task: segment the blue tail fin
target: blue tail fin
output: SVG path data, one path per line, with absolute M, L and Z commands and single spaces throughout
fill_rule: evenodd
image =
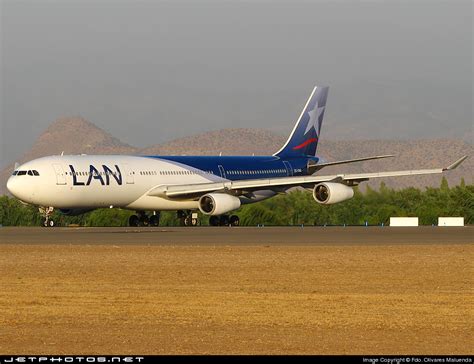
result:
M 323 120 L 329 86 L 322 87 L 316 86 L 313 90 L 295 126 L 290 136 L 284 146 L 277 152 L 273 155 L 283 158 L 288 158 L 306 156 L 315 156 L 320 134 L 321 126 Z

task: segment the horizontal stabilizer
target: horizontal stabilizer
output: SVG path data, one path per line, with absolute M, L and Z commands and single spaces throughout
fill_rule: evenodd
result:
M 321 169 L 328 166 L 329 166 L 352 163 L 371 160 L 382 159 L 387 158 L 394 157 L 394 155 L 379 155 L 381 156 L 376 156 L 366 157 L 355 159 L 339 161 L 323 163 L 316 163 L 313 161 L 309 161 L 307 167 L 309 175 L 310 174 L 312 174 Z
M 447 167 L 442 170 L 452 170 L 458 167 L 462 162 L 468 158 L 467 154 L 466 156 L 464 156 L 459 159 L 458 160 Z

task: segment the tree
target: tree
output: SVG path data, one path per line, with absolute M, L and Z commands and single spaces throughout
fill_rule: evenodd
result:
M 449 185 L 447 180 L 445 176 L 443 176 L 442 179 L 440 187 L 440 190 L 444 192 L 445 191 L 449 191 Z

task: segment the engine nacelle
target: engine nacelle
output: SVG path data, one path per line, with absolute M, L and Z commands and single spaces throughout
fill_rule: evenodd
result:
M 202 196 L 199 200 L 199 208 L 202 213 L 206 215 L 219 215 L 224 214 L 230 211 L 238 209 L 241 205 L 241 202 L 239 198 L 234 196 L 223 193 L 210 193 Z
M 313 197 L 318 203 L 323 204 L 333 204 L 347 200 L 354 196 L 354 192 L 352 188 L 346 185 L 339 183 L 327 182 L 316 184 L 313 190 Z

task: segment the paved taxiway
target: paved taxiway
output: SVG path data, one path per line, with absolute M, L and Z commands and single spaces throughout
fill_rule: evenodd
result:
M 304 226 L 306 227 L 244 227 L 235 228 L 221 227 L 170 227 L 148 228 L 81 228 L 71 227 L 67 228 L 15 227 L 6 227 L 0 228 L 0 243 L 7 244 L 134 244 L 146 244 L 215 245 L 223 244 L 242 245 L 263 245 L 267 244 L 288 245 L 342 245 L 405 244 L 468 244 L 474 242 L 474 226 L 466 227 L 321 227 Z

